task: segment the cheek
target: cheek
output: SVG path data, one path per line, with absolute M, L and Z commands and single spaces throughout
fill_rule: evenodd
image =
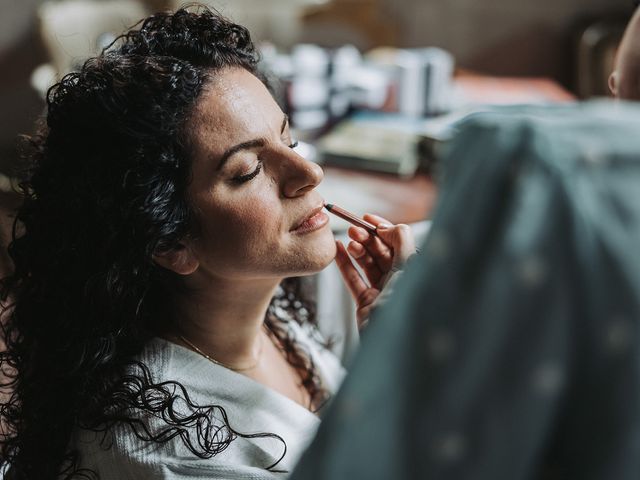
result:
M 272 247 L 271 242 L 279 241 L 283 226 L 281 211 L 281 205 L 273 199 L 266 195 L 247 196 L 230 203 L 220 205 L 215 215 L 207 225 L 210 230 L 206 236 L 212 240 L 213 245 L 218 244 L 226 252 L 232 250 L 240 254 L 251 256 L 251 252 L 258 254 Z

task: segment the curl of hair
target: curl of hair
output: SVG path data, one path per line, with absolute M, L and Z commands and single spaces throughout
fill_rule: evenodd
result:
M 68 74 L 48 92 L 46 122 L 31 139 L 30 170 L 21 186 L 25 201 L 18 212 L 9 251 L 15 271 L 0 282 L 0 292 L 5 305 L 3 332 L 6 349 L 0 353 L 0 367 L 6 399 L 1 406 L 0 456 L 9 467 L 6 479 L 91 478 L 92 474 L 80 468 L 77 454 L 68 446 L 78 427 L 106 432 L 117 424 L 128 425 L 139 438 L 162 443 L 179 437 L 195 455 L 205 458 L 223 451 L 235 437 L 248 435 L 234 431 L 221 406 L 194 406 L 187 393 L 178 382 L 154 383 L 146 368 L 135 360 L 159 323 L 167 321 L 167 288 L 175 288 L 173 274 L 153 264 L 153 252 L 171 250 L 190 230 L 193 217 L 186 195 L 191 173 L 187 123 L 204 85 L 225 67 L 241 67 L 257 75 L 258 57 L 246 29 L 229 21 L 205 7 L 196 12 L 186 9 L 154 15 L 120 37 L 98 57 L 88 60 L 78 72 Z M 315 402 L 322 395 L 310 356 L 298 348 L 276 317 L 268 314 L 265 320 L 300 370 Z M 160 415 L 167 427 L 156 434 L 141 427 L 139 412 Z M 178 415 L 173 407 L 177 395 L 193 408 L 190 415 Z M 288 283 L 283 292 L 294 291 Z

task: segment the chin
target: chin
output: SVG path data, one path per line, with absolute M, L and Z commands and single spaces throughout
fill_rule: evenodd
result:
M 315 274 L 325 269 L 334 259 L 336 255 L 336 248 L 335 241 L 332 234 L 306 244 L 305 252 L 297 256 L 297 260 L 302 260 L 302 264 L 298 263 L 297 274 L 293 276 L 302 276 Z
M 323 249 L 318 251 L 317 253 L 318 267 L 317 271 L 320 271 L 327 267 L 335 258 L 337 251 L 335 242 L 331 236 L 331 242 L 326 245 Z

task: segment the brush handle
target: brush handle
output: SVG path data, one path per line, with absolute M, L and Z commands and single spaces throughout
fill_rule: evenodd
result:
M 360 218 L 348 211 L 336 205 L 332 204 L 325 204 L 325 208 L 331 213 L 339 217 L 355 226 L 363 228 L 373 235 L 377 235 L 376 226 Z

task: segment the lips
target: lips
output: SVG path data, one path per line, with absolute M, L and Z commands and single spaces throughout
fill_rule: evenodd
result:
M 305 233 L 314 231 L 325 226 L 328 222 L 329 218 L 323 210 L 323 205 L 320 205 L 312 210 L 291 229 L 292 233 Z

